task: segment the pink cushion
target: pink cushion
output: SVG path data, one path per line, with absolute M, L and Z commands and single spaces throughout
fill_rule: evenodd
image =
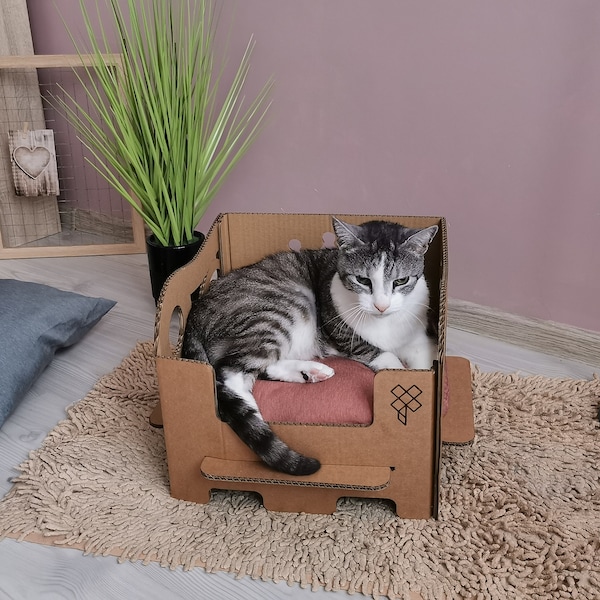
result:
M 279 423 L 326 424 L 366 425 L 372 424 L 374 372 L 364 365 L 353 360 L 337 357 L 329 357 L 321 361 L 335 370 L 334 376 L 322 382 L 305 384 L 258 380 L 254 385 L 253 392 L 264 419 L 269 422 Z

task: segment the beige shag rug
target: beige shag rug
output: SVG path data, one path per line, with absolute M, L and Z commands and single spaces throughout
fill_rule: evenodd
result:
M 114 554 L 122 560 L 156 561 L 167 567 L 202 567 L 211 572 L 225 570 L 238 575 L 393 598 L 407 598 L 416 591 L 425 599 L 456 598 L 600 598 L 600 433 L 596 415 L 600 398 L 600 380 L 582 381 L 474 372 L 473 379 L 477 436 L 470 447 L 444 447 L 440 520 L 414 521 L 398 519 L 384 501 L 342 500 L 336 513 L 328 516 L 266 512 L 253 495 L 218 492 L 207 506 L 180 501 L 169 497 L 163 434 L 148 424 L 148 415 L 158 399 L 150 343 L 139 344 L 115 371 L 101 379 L 86 398 L 73 406 L 37 451 L 32 452 L 9 494 L 0 502 L 0 535 L 79 548 L 89 554 Z

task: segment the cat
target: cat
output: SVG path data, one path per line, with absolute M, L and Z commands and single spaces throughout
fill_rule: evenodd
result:
M 392 368 L 430 369 L 437 353 L 430 324 L 429 291 L 424 275 L 424 256 L 438 229 L 436 225 L 416 231 L 387 221 L 372 221 L 354 226 L 334 217 L 332 221 L 338 248 L 281 252 L 269 256 L 255 264 L 243 267 L 211 282 L 208 290 L 193 301 L 185 329 L 182 350 L 182 357 L 210 363 L 215 371 L 219 415 L 265 464 L 280 472 L 299 476 L 312 474 L 320 468 L 319 460 L 296 453 L 277 437 L 262 417 L 252 393 L 256 378 L 315 384 L 334 376 L 333 369 L 312 359 L 332 355 L 345 356 L 361 362 L 376 370 Z

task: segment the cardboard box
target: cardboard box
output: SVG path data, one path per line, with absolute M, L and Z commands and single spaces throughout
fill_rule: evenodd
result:
M 354 215 L 335 215 L 349 222 L 358 224 L 373 219 L 383 219 L 416 228 L 438 225 L 439 231 L 426 254 L 426 275 L 439 326 L 437 361 L 430 370 L 383 370 L 375 374 L 373 424 L 361 427 L 309 425 L 271 424 L 276 433 L 295 450 L 320 458 L 323 467 L 311 477 L 294 477 L 272 471 L 257 458 L 217 416 L 214 373 L 210 365 L 180 358 L 181 341 L 186 318 L 191 306 L 190 295 L 200 286 L 201 291 L 218 275 L 254 262 L 273 252 L 292 248 L 320 248 L 332 235 L 331 217 L 327 215 L 291 214 L 222 214 L 215 220 L 198 255 L 188 264 L 169 278 L 158 301 L 156 328 L 157 371 L 161 403 L 150 420 L 156 424 L 163 422 L 172 497 L 207 504 L 212 488 L 253 491 L 261 494 L 266 509 L 292 512 L 333 513 L 339 498 L 346 496 L 385 498 L 393 501 L 398 515 L 405 518 L 436 518 L 438 510 L 438 482 L 442 437 L 442 406 L 445 381 L 450 383 L 450 409 L 444 421 L 444 436 L 459 444 L 472 439 L 472 402 L 470 392 L 470 365 L 463 359 L 451 359 L 446 375 L 445 339 L 446 332 L 447 232 L 444 218 Z

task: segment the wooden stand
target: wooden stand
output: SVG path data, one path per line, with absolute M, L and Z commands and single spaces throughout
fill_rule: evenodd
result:
M 13 185 L 12 162 L 5 132 L 0 132 L 4 137 L 0 146 L 0 247 L 15 247 L 61 232 L 61 226 L 56 195 L 49 195 L 27 200 L 17 194 Z M 45 129 L 45 123 L 36 69 L 32 66 L 17 73 L 13 71 L 0 71 L 0 124 L 14 123 L 20 129 L 26 122 L 31 129 Z M 18 54 L 29 60 L 33 59 L 33 48 L 26 2 L 22 1 L 2 3 L 0 25 L 0 59 L 6 64 L 14 64 L 12 54 Z
M 131 208 L 131 224 L 120 224 L 121 229 L 125 229 L 132 241 L 121 241 L 122 236 L 110 236 L 112 224 L 109 217 L 99 213 L 92 214 L 85 211 L 72 211 L 67 218 L 60 219 L 56 199 L 52 196 L 33 198 L 25 198 L 15 193 L 8 146 L 0 143 L 0 258 L 22 258 L 139 253 L 145 252 L 145 229 L 141 217 Z M 0 89 L 9 81 L 18 77 L 22 79 L 24 73 L 33 75 L 30 84 L 36 88 L 25 95 L 35 97 L 40 111 L 42 106 L 36 69 L 93 67 L 95 57 L 90 55 L 34 55 L 28 56 L 0 56 Z M 57 234 L 74 223 L 73 228 L 81 231 L 82 224 L 89 224 L 91 218 L 94 223 L 94 231 L 100 231 L 104 238 L 114 238 L 115 242 L 82 244 L 72 243 L 56 243 L 49 239 L 47 244 L 43 243 L 24 247 L 22 245 Z M 27 122 L 31 128 L 41 129 L 45 127 L 44 119 L 34 119 L 31 109 L 27 109 L 14 120 L 14 112 L 10 113 L 11 117 L 4 119 L 0 101 L 0 123 L 11 123 L 10 129 L 15 129 Z M 122 61 L 119 54 L 107 54 L 103 58 L 118 69 Z M 91 194 L 93 190 L 86 191 Z

